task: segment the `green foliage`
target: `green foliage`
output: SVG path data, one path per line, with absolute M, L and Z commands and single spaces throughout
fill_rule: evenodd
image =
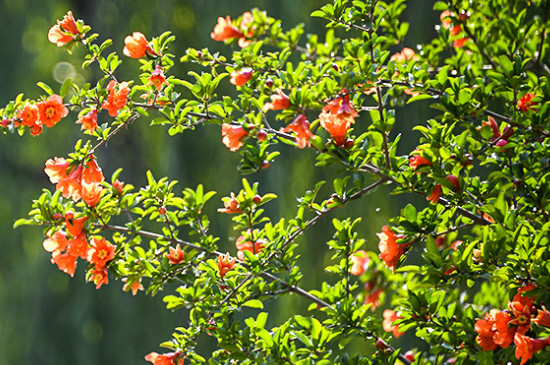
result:
M 137 291 L 142 283 L 151 296 L 177 285 L 163 297 L 169 310 L 189 309 L 189 321 L 161 346 L 173 350 L 171 357 L 197 363 L 362 363 L 501 363 L 516 359 L 544 361 L 545 347 L 524 346 L 521 341 L 543 341 L 548 332 L 544 317 L 550 282 L 548 240 L 550 199 L 548 186 L 550 89 L 546 35 L 548 27 L 549 2 L 437 2 L 433 8 L 442 14 L 436 38 L 414 50 L 403 46 L 410 25 L 399 20 L 406 8 L 406 0 L 389 2 L 336 0 L 311 14 L 328 21 L 323 43 L 316 34 L 308 36 L 302 47 L 303 26 L 284 31 L 281 22 L 256 9 L 227 24 L 229 33 L 215 29 L 211 37 L 240 45 L 230 56 L 190 48 L 179 60 L 201 68 L 181 78 L 169 74 L 175 62 L 169 48 L 176 38 L 167 31 L 142 47 L 140 78 L 127 83 L 118 82 L 114 74 L 123 61 L 114 51 L 105 56 L 110 40 L 98 46 L 84 28 L 65 45 L 69 49 L 81 43 L 88 53 L 82 67 L 96 64 L 102 76 L 95 85 L 80 86 L 68 78 L 61 87 L 59 96 L 75 91 L 68 107 L 85 113 L 108 108 L 112 122 L 88 129 L 89 141 L 78 142 L 66 161 L 48 161 L 46 171 L 58 191 L 45 190 L 34 203 L 28 219 L 18 220 L 15 225 L 44 225 L 45 247 L 62 271 L 74 273 L 60 262 L 58 255 L 79 256 L 70 252 L 82 234 L 88 240 L 108 236 L 116 251 L 104 268 L 94 258 L 99 249 L 93 245 L 80 258 L 88 262 L 87 277 L 100 287 L 107 272 L 127 283 L 124 289 Z M 129 183 L 121 188 L 117 171 L 109 183 L 93 176 L 94 152 L 140 117 L 151 117 L 151 124 L 167 125 L 170 136 L 208 123 L 222 126 L 222 142 L 232 151 L 241 150 L 240 172 L 253 173 L 266 169 L 280 153 L 278 141 L 316 153 L 317 167 L 333 170 L 332 185 L 319 182 L 299 198 L 295 214 L 275 221 L 265 211 L 276 194 L 260 194 L 260 184 L 242 179 L 242 190 L 222 199 L 221 214 L 233 214 L 237 256 L 219 253 L 219 242 L 228 239 L 210 232 L 212 218 L 204 212 L 215 192 L 206 192 L 202 185 L 175 193 L 176 182 L 147 173 L 145 186 L 136 191 Z M 325 242 L 332 257 L 316 269 L 329 275 L 310 291 L 302 288 L 305 274 L 299 260 L 297 239 L 334 211 L 344 211 L 345 219 L 332 218 L 333 237 Z M 358 234 L 361 221 L 377 214 L 364 197 L 390 184 L 393 193 L 415 196 L 379 233 L 379 254 L 365 251 L 365 239 Z M 268 322 L 269 302 L 294 293 L 308 302 L 307 315 L 298 310 L 280 323 Z M 28 126 L 22 111 L 28 104 L 42 108 L 45 99 L 34 101 L 20 96 L 3 109 L 4 130 L 24 132 Z M 440 113 L 425 121 L 404 126 L 396 111 L 411 103 L 424 103 Z M 405 351 L 385 341 L 404 333 L 416 337 L 414 361 Z M 406 155 L 400 155 L 402 143 L 396 129 L 421 132 L 419 143 Z M 365 217 L 348 217 L 344 209 L 354 200 L 364 201 Z M 218 349 L 210 354 L 200 353 L 196 345 L 209 336 L 216 338 Z M 228 76 L 238 95 L 217 95 Z M 508 319 L 506 336 L 496 324 L 496 312 Z M 97 201 L 83 195 L 90 186 L 98 190 Z M 76 234 L 72 225 L 80 218 L 86 220 Z M 44 83 L 37 84 L 50 96 L 56 93 Z M 382 322 L 379 307 L 386 308 Z

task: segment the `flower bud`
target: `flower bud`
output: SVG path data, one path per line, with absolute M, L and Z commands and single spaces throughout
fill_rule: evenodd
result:
M 160 215 L 165 215 L 166 213 L 166 208 L 163 206 L 161 206 L 158 211 Z
M 266 87 L 271 88 L 274 84 L 273 80 L 271 78 L 267 78 L 269 79 L 266 79 L 265 84 Z
M 345 142 L 344 147 L 348 149 L 353 147 L 354 145 L 354 140 L 352 139 L 347 139 Z
M 257 194 L 257 196 L 256 194 L 253 198 L 253 202 L 256 204 L 259 204 L 261 201 L 261 196 Z
M 460 192 L 459 180 L 458 179 L 455 175 L 449 174 L 451 175 L 447 175 L 446 178 L 454 187 L 456 191 L 456 192 Z
M 53 216 L 54 221 L 55 220 L 59 220 L 63 218 L 63 215 L 59 213 L 55 213 Z
M 388 346 L 387 345 L 383 340 L 379 339 L 376 342 L 376 348 L 380 350 L 384 349 Z
M 404 355 L 405 359 L 406 359 L 411 362 L 414 362 L 415 358 L 414 354 L 412 350 L 407 351 Z
M 265 160 L 262 163 L 261 167 L 262 169 L 266 169 L 270 167 L 270 165 L 269 161 Z
M 266 140 L 267 140 L 267 136 L 268 136 L 266 132 L 262 129 L 260 129 L 257 134 L 257 137 L 258 141 L 262 142 Z

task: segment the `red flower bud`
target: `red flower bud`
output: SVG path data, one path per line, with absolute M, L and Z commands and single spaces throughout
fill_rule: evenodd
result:
M 267 134 L 263 129 L 260 129 L 257 134 L 257 137 L 258 141 L 262 142 L 266 140 L 268 135 Z
M 55 213 L 53 216 L 54 221 L 55 220 L 59 220 L 63 218 L 63 215 L 59 213 Z
M 265 159 L 262 163 L 261 167 L 262 169 L 266 169 L 270 167 L 270 163 L 266 160 Z
M 414 354 L 412 350 L 407 351 L 404 355 L 405 359 L 409 360 L 410 362 L 414 362 L 415 358 Z
M 454 187 L 456 191 L 456 192 L 460 192 L 460 190 L 459 181 L 457 177 L 451 174 L 449 175 L 447 175 L 446 178 Z
M 376 342 L 376 348 L 380 350 L 384 349 L 388 346 L 387 345 L 383 340 L 379 339 Z
M 348 149 L 353 147 L 354 145 L 354 140 L 352 139 L 347 139 L 345 142 L 344 147 Z
M 410 166 L 413 170 L 416 170 L 418 167 L 428 165 L 428 166 L 432 166 L 432 162 L 423 157 L 419 155 L 414 155 L 409 158 L 409 162 Z
M 163 206 L 161 206 L 158 211 L 160 215 L 165 215 L 166 213 L 166 208 Z
M 271 78 L 267 78 L 269 79 L 266 79 L 265 84 L 266 87 L 271 88 L 274 84 L 273 80 Z
M 253 197 L 253 201 L 255 204 L 259 204 L 261 201 L 261 197 L 260 195 L 256 195 Z

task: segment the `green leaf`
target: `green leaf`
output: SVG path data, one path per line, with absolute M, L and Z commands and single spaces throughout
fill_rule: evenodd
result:
M 242 306 L 253 308 L 263 309 L 263 303 L 259 300 L 255 299 L 251 299 L 242 304 Z

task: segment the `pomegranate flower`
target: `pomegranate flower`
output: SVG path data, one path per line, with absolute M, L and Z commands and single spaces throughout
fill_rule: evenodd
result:
M 426 199 L 434 204 L 438 204 L 436 203 L 438 202 L 442 192 L 442 188 L 441 184 L 437 184 L 434 188 L 431 193 Z
M 29 103 L 26 103 L 23 108 L 18 112 L 17 117 L 17 118 L 21 120 L 21 124 L 30 128 L 34 126 L 37 121 L 40 125 L 39 118 L 39 110 L 37 106 Z
M 169 247 L 169 253 L 165 253 L 164 257 L 168 258 L 169 262 L 170 265 L 174 265 L 182 263 L 184 259 L 185 254 L 184 252 L 181 248 L 180 244 L 178 244 L 175 249 L 171 247 Z
M 404 334 L 404 332 L 400 332 L 398 328 L 398 325 L 393 325 L 393 324 L 396 320 L 401 319 L 396 313 L 396 312 L 390 309 L 386 309 L 383 313 L 384 319 L 382 323 L 382 324 L 384 331 L 389 332 L 393 332 L 394 338 L 398 338 Z
M 53 43 L 60 47 L 70 42 L 76 38 L 80 33 L 80 32 L 71 11 L 70 11 L 64 16 L 63 21 L 57 20 L 57 24 L 51 27 L 48 33 L 48 40 Z
M 232 269 L 236 261 L 236 258 L 231 259 L 228 252 L 225 256 L 221 255 L 218 258 L 218 268 L 220 276 L 223 279 L 226 274 Z
M 350 257 L 350 258 L 352 262 L 352 266 L 350 270 L 350 273 L 357 276 L 363 274 L 368 267 L 370 260 L 366 251 L 362 250 L 360 250 L 353 253 Z
M 119 84 L 115 81 L 111 80 L 106 89 L 109 91 L 107 98 L 102 104 L 102 108 L 108 110 L 110 116 L 115 117 L 118 115 L 118 111 L 123 108 L 126 104 L 127 100 L 127 96 L 130 91 L 129 85 L 126 81 Z M 116 89 L 118 85 L 118 90 Z
M 305 114 L 300 114 L 294 121 L 282 130 L 284 132 L 294 132 L 296 135 L 296 140 L 298 147 L 302 149 L 306 147 L 310 147 L 311 145 L 310 139 L 313 137 L 313 133 L 310 130 L 310 124 L 307 120 Z
M 231 192 L 231 197 L 229 198 L 224 198 L 224 208 L 222 208 L 218 209 L 218 212 L 231 214 L 238 213 L 242 213 L 242 211 L 239 207 L 239 203 L 233 192 Z
M 160 65 L 157 65 L 155 69 L 151 74 L 151 75 L 148 80 L 149 80 L 148 86 L 153 85 L 154 85 L 158 92 L 160 92 L 164 84 L 168 85 L 170 83 L 168 83 Z
M 528 92 L 530 93 L 527 93 L 517 101 L 517 107 L 519 111 L 527 112 L 533 109 L 533 105 L 535 105 L 538 103 L 532 101 L 532 99 L 536 97 L 535 94 Z
M 414 155 L 409 158 L 409 163 L 410 167 L 414 170 L 422 166 L 432 166 L 432 162 L 423 157 L 419 155 Z
M 214 28 L 213 32 L 211 34 L 211 39 L 218 41 L 224 41 L 229 39 L 242 37 L 243 33 L 239 31 L 239 29 L 233 25 L 230 16 L 226 16 L 226 18 L 218 17 L 218 22 Z
M 58 95 L 54 94 L 49 97 L 48 99 L 38 103 L 37 106 L 39 113 L 40 120 L 42 125 L 46 125 L 48 127 L 52 127 L 68 114 L 68 110 L 63 104 L 62 98 Z
M 236 246 L 238 251 L 236 256 L 241 260 L 245 260 L 246 256 L 244 255 L 244 251 L 248 251 L 255 255 L 262 251 L 266 242 L 262 240 L 258 240 L 252 244 L 252 241 L 245 241 L 245 237 L 241 236 L 236 240 Z
M 125 42 L 125 46 L 123 50 L 123 54 L 127 56 L 133 58 L 142 58 L 148 53 L 154 56 L 157 53 L 149 46 L 149 42 L 143 34 L 139 32 L 134 32 L 131 36 L 127 36 L 124 41 Z
M 404 47 L 401 52 L 398 52 L 394 54 L 390 57 L 390 61 L 394 60 L 397 62 L 404 62 L 408 60 L 417 60 L 419 56 L 416 56 L 415 52 L 412 48 Z
M 91 281 L 93 281 L 96 286 L 96 289 L 100 289 L 100 287 L 104 284 L 108 284 L 108 273 L 107 268 L 96 268 L 91 271 L 92 275 Z
M 98 126 L 97 123 L 97 116 L 98 112 L 97 109 L 93 109 L 93 110 L 83 115 L 78 119 L 76 123 L 81 125 L 81 130 L 86 130 L 92 133 L 96 130 Z
M 145 356 L 145 360 L 152 363 L 154 365 L 176 365 L 176 359 L 182 354 L 179 352 L 174 352 L 159 354 L 156 352 L 152 352 Z M 178 365 L 183 365 L 184 361 L 184 358 L 182 358 L 178 361 Z
M 534 339 L 524 335 L 517 333 L 514 338 L 514 343 L 516 346 L 515 355 L 517 359 L 521 359 L 520 365 L 525 364 L 528 360 L 532 358 L 535 353 L 540 351 L 547 346 L 550 345 L 550 337 L 543 340 L 541 339 Z
M 222 126 L 222 140 L 223 144 L 229 148 L 233 152 L 237 151 L 243 144 L 242 140 L 248 133 L 242 126 L 238 125 L 232 125 L 225 122 Z
M 230 83 L 236 86 L 242 86 L 248 82 L 252 77 L 253 73 L 253 69 L 247 67 L 240 70 L 236 70 L 232 72 L 230 76 L 231 76 Z
M 377 234 L 380 240 L 378 247 L 380 251 L 380 258 L 385 261 L 387 267 L 392 269 L 394 272 L 395 267 L 398 263 L 401 257 L 404 253 L 409 244 L 399 244 L 395 241 L 400 237 L 393 232 L 388 226 L 384 226 L 382 229 L 383 232 Z
M 337 145 L 344 146 L 348 130 L 358 114 L 353 108 L 352 104 L 349 100 L 349 95 L 345 95 L 345 96 L 337 98 L 331 101 L 323 108 L 319 118 L 321 126 L 331 135 Z
M 106 266 L 107 262 L 112 260 L 115 255 L 115 249 L 116 247 L 107 241 L 103 237 L 100 239 L 94 238 L 92 243 L 92 247 L 90 251 L 87 259 L 90 263 L 94 265 L 96 269 L 102 269 Z
M 288 97 L 285 93 L 280 90 L 277 90 L 277 94 L 276 95 L 272 95 L 270 96 L 271 100 L 271 103 L 266 103 L 263 107 L 263 111 L 265 112 L 269 110 L 280 110 L 288 108 L 290 106 L 290 102 Z

